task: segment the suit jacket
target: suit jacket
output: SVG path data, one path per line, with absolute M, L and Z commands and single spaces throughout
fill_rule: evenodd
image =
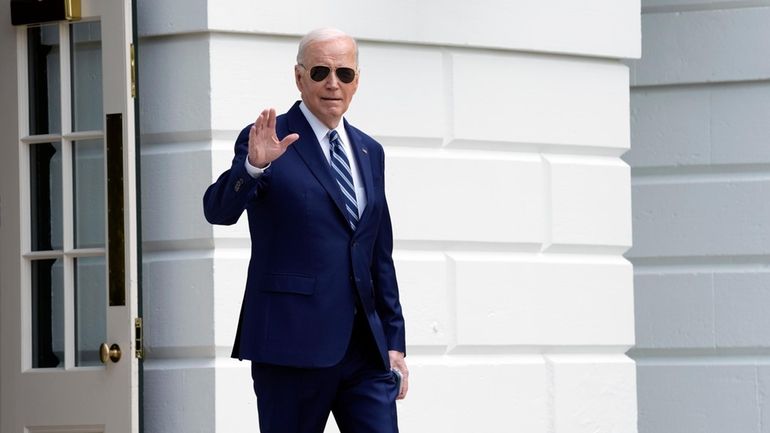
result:
M 302 113 L 297 102 L 287 113 L 276 117 L 276 133 L 280 139 L 293 132 L 301 137 L 256 180 L 245 169 L 250 125 L 243 129 L 237 140 L 231 168 L 223 173 L 207 190 L 203 199 L 205 217 L 210 223 L 228 225 L 236 223 L 243 212 L 247 211 L 251 240 L 251 255 L 244 297 L 232 357 L 264 363 L 298 367 L 325 367 L 337 364 L 345 354 L 352 330 L 356 309 L 365 315 L 385 368 L 389 368 L 388 350 L 405 351 L 405 330 L 392 256 L 392 228 L 384 187 L 384 153 L 380 144 L 345 121 L 344 125 L 356 157 L 366 193 L 367 204 L 354 232 L 346 220 L 342 194 L 312 129 Z

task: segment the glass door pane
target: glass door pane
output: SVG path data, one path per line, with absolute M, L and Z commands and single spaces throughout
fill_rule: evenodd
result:
M 75 248 L 105 248 L 105 198 L 104 145 L 102 139 L 73 141 L 73 176 L 74 244 Z
M 31 266 L 32 272 L 31 278 L 32 312 L 32 368 L 48 368 L 63 367 L 64 361 L 64 293 L 63 263 L 61 259 L 32 260 Z
M 104 257 L 83 257 L 75 260 L 75 310 L 76 366 L 101 366 L 98 350 L 101 344 L 106 341 L 106 313 L 107 303 L 105 286 L 106 282 L 105 261 Z
M 40 26 L 31 27 L 27 29 L 28 47 L 28 72 L 29 120 L 29 130 L 31 135 L 52 134 L 61 132 L 60 87 L 60 60 L 59 27 L 57 23 Z
M 58 143 L 36 143 L 30 145 L 30 191 L 31 207 L 30 211 L 31 219 L 31 245 L 32 251 L 42 251 L 61 250 L 63 245 L 62 209 L 63 203 L 62 176 L 62 144 Z
M 101 26 L 99 21 L 90 21 L 70 24 L 71 57 L 72 103 L 72 131 L 78 131 L 101 130 L 103 114 L 102 99 Z

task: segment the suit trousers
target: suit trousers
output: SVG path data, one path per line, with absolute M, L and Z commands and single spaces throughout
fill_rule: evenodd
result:
M 260 433 L 323 433 L 330 411 L 333 415 L 341 433 L 398 433 L 396 406 L 395 400 L 399 391 L 392 373 L 384 369 L 373 339 L 364 318 L 357 314 L 347 351 L 341 362 L 329 368 L 297 368 L 252 362 L 252 377 L 258 406 Z

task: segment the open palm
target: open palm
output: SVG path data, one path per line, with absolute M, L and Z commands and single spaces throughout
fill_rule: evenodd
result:
M 296 133 L 287 135 L 284 139 L 279 141 L 275 131 L 276 119 L 276 113 L 275 109 L 271 108 L 263 110 L 254 123 L 249 132 L 249 146 L 248 153 L 249 163 L 254 166 L 260 168 L 264 168 L 273 161 L 277 159 L 285 152 L 289 145 L 296 141 L 300 137 Z

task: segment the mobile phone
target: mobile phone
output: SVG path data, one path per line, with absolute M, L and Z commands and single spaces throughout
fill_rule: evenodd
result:
M 394 380 L 396 384 L 396 388 L 398 391 L 399 394 L 400 392 L 401 384 L 403 379 L 403 375 L 402 374 L 398 369 L 393 368 L 392 367 L 391 372 L 394 378 Z

